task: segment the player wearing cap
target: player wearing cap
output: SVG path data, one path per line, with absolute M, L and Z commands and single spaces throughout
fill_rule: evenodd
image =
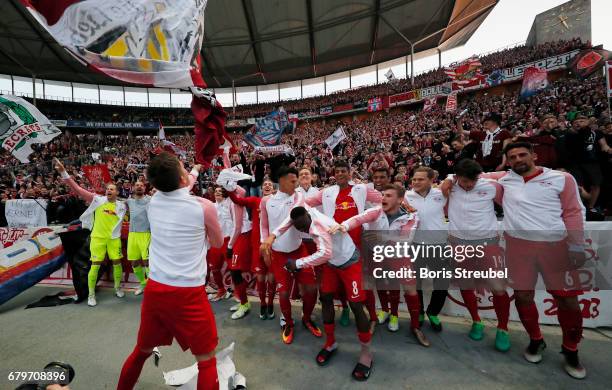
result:
M 145 362 L 156 346 L 170 345 L 175 338 L 183 350 L 189 349 L 196 359 L 198 368 L 197 386 L 198 390 L 219 390 L 215 353 L 218 341 L 215 318 L 205 292 L 206 270 L 205 254 L 210 247 L 221 247 L 223 240 L 221 230 L 213 204 L 208 200 L 190 195 L 188 187 L 190 182 L 188 175 L 177 158 L 169 153 L 161 153 L 150 161 L 147 171 L 147 179 L 157 190 L 151 199 L 147 213 L 151 229 L 150 260 L 150 273 L 142 304 L 140 325 L 135 348 L 124 363 L 117 386 L 117 390 L 130 390 L 134 388 Z

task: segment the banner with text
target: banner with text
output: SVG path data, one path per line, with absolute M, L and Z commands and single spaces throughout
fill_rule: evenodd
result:
M 46 216 L 47 203 L 47 199 L 12 199 L 6 201 L 5 208 L 5 215 L 9 228 L 27 228 L 37 226 L 47 226 L 47 214 Z

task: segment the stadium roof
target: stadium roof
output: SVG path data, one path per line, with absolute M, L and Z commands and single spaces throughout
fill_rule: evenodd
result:
M 236 86 L 257 85 L 313 78 L 371 65 L 410 54 L 411 48 L 406 39 L 414 43 L 415 53 L 437 48 L 444 50 L 464 44 L 468 40 L 499 0 L 209 0 L 205 17 L 205 39 L 202 50 L 204 78 L 211 87 L 230 87 L 233 80 Z M 53 80 L 115 85 L 120 83 L 84 67 L 70 55 L 35 21 L 18 0 L 2 0 L 0 4 L 0 73 Z

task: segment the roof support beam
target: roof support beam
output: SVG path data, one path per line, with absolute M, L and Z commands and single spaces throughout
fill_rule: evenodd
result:
M 376 44 L 378 33 L 379 18 L 380 8 L 380 0 L 375 0 L 375 14 L 373 18 L 373 26 L 371 38 L 371 45 L 370 49 L 371 53 L 370 60 L 370 64 L 373 64 L 376 48 Z
M 312 5 L 312 0 L 306 0 L 307 17 L 308 23 L 308 27 L 309 43 L 311 55 L 311 61 L 313 69 L 313 74 L 315 78 L 317 74 L 316 65 L 316 48 L 314 38 L 313 24 Z
M 252 13 L 249 7 L 251 5 L 249 0 L 241 0 L 242 4 L 244 15 L 246 21 L 252 48 L 257 68 L 258 71 L 262 78 L 264 83 L 267 84 L 267 82 L 263 71 L 261 67 L 261 62 L 262 62 L 260 54 L 257 48 L 254 36 L 254 21 L 251 21 L 251 17 Z M 249 2 L 249 4 L 246 3 Z

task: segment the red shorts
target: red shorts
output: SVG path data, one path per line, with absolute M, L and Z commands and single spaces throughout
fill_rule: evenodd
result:
M 245 233 L 240 234 L 236 240 L 235 244 L 233 248 L 233 255 L 232 259 L 228 259 L 228 266 L 229 270 L 236 270 L 244 272 L 248 272 L 251 267 L 251 248 L 250 231 Z
M 362 265 L 361 260 L 352 264 L 345 268 L 339 268 L 326 264 L 322 265 L 321 270 L 321 294 L 334 294 L 340 290 L 340 283 L 343 287 L 342 289 L 345 294 L 347 300 L 351 302 L 362 302 L 365 298 L 364 290 L 362 288 Z
M 284 267 L 289 259 L 293 259 L 296 260 L 308 256 L 307 250 L 303 244 L 296 250 L 289 253 L 279 252 L 272 250 L 272 269 L 277 285 L 277 290 L 280 292 L 286 292 L 291 291 L 294 279 L 300 284 L 307 285 L 316 285 L 314 269 L 311 267 L 301 269 L 296 273 L 293 274 L 287 271 Z
M 219 270 L 223 267 L 223 263 L 226 259 L 227 246 L 229 241 L 229 237 L 225 237 L 223 244 L 221 248 L 209 248 L 207 254 L 206 259 L 208 266 L 211 270 Z
M 205 286 L 191 287 L 176 287 L 163 284 L 149 279 L 144 292 L 141 310 L 141 321 L 137 340 L 137 344 L 143 349 L 149 349 L 162 345 L 171 345 L 174 338 L 185 352 L 189 348 L 194 355 L 207 354 L 215 350 L 218 343 L 217 329 L 213 312 L 207 298 Z
M 580 288 L 578 272 L 570 266 L 569 252 L 566 240 L 555 242 L 543 242 L 524 240 L 510 237 L 505 233 L 506 247 L 506 261 L 513 290 L 535 290 L 539 272 L 542 276 L 547 290 L 550 294 L 560 296 L 577 296 L 583 294 Z
M 498 270 L 505 270 L 505 265 L 504 252 L 497 239 L 487 240 L 464 240 L 453 238 L 449 238 L 449 243 L 455 247 L 454 251 L 455 255 L 453 265 L 457 268 L 461 268 L 470 271 L 485 271 L 489 269 Z M 487 280 L 457 279 L 461 287 L 461 282 L 466 282 L 479 284 Z M 471 248 L 469 252 L 460 252 L 457 247 Z M 477 251 L 482 248 L 482 253 Z

